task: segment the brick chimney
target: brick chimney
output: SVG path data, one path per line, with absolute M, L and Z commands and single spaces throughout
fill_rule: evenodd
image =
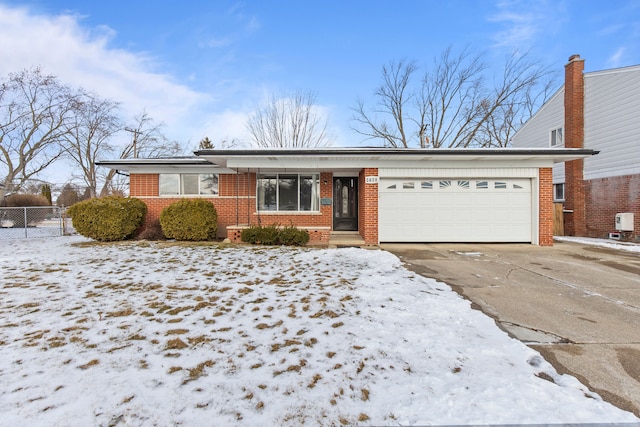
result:
M 584 60 L 578 55 L 571 55 L 565 67 L 564 115 L 564 142 L 565 148 L 584 148 Z M 565 211 L 570 211 L 565 214 L 565 235 L 578 236 L 586 236 L 585 193 L 583 178 L 584 159 L 565 162 Z

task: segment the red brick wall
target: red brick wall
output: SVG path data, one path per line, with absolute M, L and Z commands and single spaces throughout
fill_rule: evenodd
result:
M 609 232 L 615 231 L 615 213 L 634 212 L 634 231 L 623 235 L 624 240 L 640 241 L 640 175 L 623 176 L 589 180 L 585 182 L 585 193 L 587 212 L 586 236 L 597 238 L 607 238 Z
M 219 196 L 205 198 L 215 205 L 218 216 L 218 237 L 227 237 L 227 227 L 231 226 L 257 224 L 265 225 L 278 224 L 285 226 L 291 224 L 303 228 L 309 229 L 311 242 L 328 241 L 328 237 L 332 224 L 332 206 L 320 206 L 320 212 L 288 213 L 271 213 L 265 212 L 257 213 L 256 204 L 256 173 L 245 174 L 219 174 Z M 184 197 L 159 197 L 158 174 L 130 174 L 130 196 L 139 198 L 145 202 L 148 208 L 145 223 L 158 219 L 163 209 Z M 320 198 L 332 198 L 332 173 L 320 173 Z M 236 198 L 236 189 L 239 194 Z
M 130 194 L 132 197 L 149 196 L 157 196 L 159 193 L 159 179 L 157 174 L 130 174 Z
M 553 231 L 554 219 L 553 196 L 552 168 L 539 168 L 539 187 L 538 191 L 539 195 L 539 246 L 553 246 Z
M 378 176 L 378 168 L 364 168 L 359 175 L 359 210 L 358 214 L 359 228 L 359 232 L 366 244 L 375 245 L 379 244 L 378 237 L 378 184 L 367 184 L 364 179 L 368 176 Z
M 584 65 L 584 60 L 577 55 L 569 57 L 569 63 L 565 66 L 564 121 L 564 144 L 566 148 L 584 148 L 584 79 L 583 75 Z M 564 219 L 565 229 L 565 235 L 576 236 L 586 236 L 586 219 L 585 194 L 583 178 L 584 164 L 583 159 L 565 162 L 565 211 L 573 211 L 565 213 Z

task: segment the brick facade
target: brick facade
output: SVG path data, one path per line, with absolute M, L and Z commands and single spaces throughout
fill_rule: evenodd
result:
M 256 173 L 242 173 L 240 174 L 220 174 L 218 183 L 219 195 L 215 197 L 206 197 L 215 205 L 218 216 L 218 238 L 228 237 L 234 242 L 240 242 L 241 230 L 250 225 L 265 225 L 278 224 L 284 226 L 292 224 L 299 228 L 309 231 L 311 244 L 326 244 L 329 240 L 333 224 L 333 204 L 320 204 L 320 212 L 256 212 Z M 365 168 L 360 171 L 358 178 L 358 217 L 359 233 L 367 245 L 378 245 L 378 183 L 366 183 L 366 177 L 378 177 L 378 168 Z M 163 209 L 185 197 L 169 197 L 159 196 L 159 176 L 155 174 L 130 174 L 130 196 L 139 198 L 145 202 L 148 208 L 145 224 L 158 219 Z M 551 168 L 540 168 L 539 173 L 539 246 L 549 246 L 553 245 L 553 192 Z M 323 171 L 320 175 L 320 199 L 333 199 L 333 173 Z M 640 180 L 634 183 L 637 192 L 640 188 Z
M 232 241 L 239 242 L 241 229 L 249 225 L 268 225 L 277 224 L 284 226 L 292 224 L 298 227 L 309 231 L 311 243 L 324 243 L 328 242 L 332 224 L 332 206 L 328 205 L 320 206 L 320 212 L 258 212 L 256 208 L 256 173 L 246 173 L 242 174 L 219 174 L 219 193 L 218 197 L 210 197 L 204 198 L 213 203 L 216 209 L 218 217 L 218 238 L 229 237 Z M 155 174 L 130 174 L 130 196 L 142 199 L 147 205 L 147 214 L 145 218 L 145 224 L 158 219 L 163 209 L 187 196 L 167 197 L 159 195 L 159 176 Z M 320 197 L 331 199 L 332 195 L 332 173 L 320 173 Z
M 587 210 L 587 223 L 585 236 L 597 238 L 607 238 L 609 232 L 615 231 L 615 214 L 623 212 L 634 212 L 634 232 L 623 233 L 623 240 L 640 241 L 640 196 L 640 175 L 626 175 L 585 181 L 585 195 Z
M 584 60 L 577 55 L 572 55 L 565 67 L 565 86 L 564 101 L 565 117 L 564 144 L 566 148 L 584 148 Z M 564 219 L 565 229 L 565 235 L 586 236 L 586 216 L 585 193 L 583 177 L 584 173 L 584 159 L 565 162 L 565 215 Z
M 538 232 L 539 236 L 539 246 L 553 246 L 553 240 L 554 213 L 553 204 L 553 191 L 552 168 L 539 168 L 539 187 L 538 191 L 539 197 L 539 220 L 538 222 L 539 228 Z
M 378 237 L 378 184 L 366 183 L 366 177 L 373 176 L 378 176 L 378 168 L 364 168 L 359 175 L 359 191 L 358 198 L 359 210 L 358 214 L 359 228 L 359 232 L 366 244 L 375 245 L 379 244 Z

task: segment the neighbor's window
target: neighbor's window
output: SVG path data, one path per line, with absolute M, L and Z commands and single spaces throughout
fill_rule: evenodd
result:
M 260 175 L 257 180 L 257 207 L 259 211 L 319 211 L 319 174 L 288 174 L 268 174 Z
M 551 130 L 550 135 L 550 146 L 558 146 L 563 145 L 563 129 L 564 128 L 561 127 Z
M 563 201 L 565 200 L 564 189 L 564 183 L 560 183 L 562 184 L 555 184 L 553 185 L 554 189 L 554 201 Z
M 159 179 L 160 195 L 164 196 L 171 195 L 218 195 L 218 174 L 160 174 Z

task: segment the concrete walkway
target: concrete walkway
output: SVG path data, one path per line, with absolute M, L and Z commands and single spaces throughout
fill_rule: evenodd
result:
M 537 350 L 561 373 L 570 373 L 609 402 L 640 417 L 640 254 L 580 244 L 556 242 L 555 247 L 543 247 L 521 244 L 385 244 L 380 247 L 397 255 L 416 273 L 442 281 L 450 285 L 460 294 L 471 301 L 473 307 L 494 318 L 499 326 L 511 335 Z

